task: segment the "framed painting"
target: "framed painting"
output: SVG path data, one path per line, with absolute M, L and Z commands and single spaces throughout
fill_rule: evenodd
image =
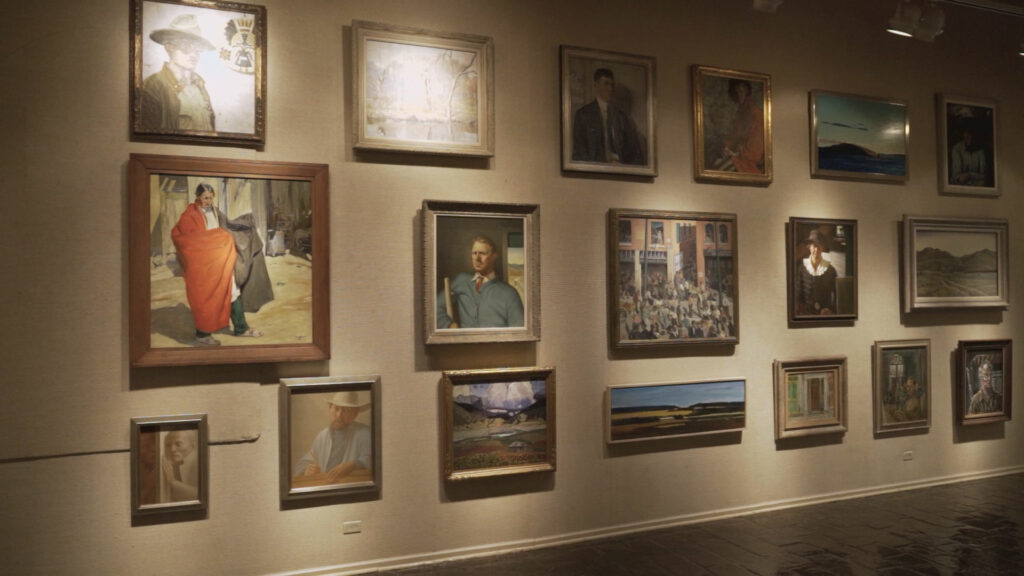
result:
M 847 429 L 847 386 L 846 382 L 847 366 L 845 357 L 828 357 L 774 362 L 774 375 L 776 440 L 815 435 L 844 434 Z
M 130 359 L 133 367 L 321 360 L 330 357 L 329 337 L 328 170 L 327 165 L 248 161 L 131 154 L 129 161 L 129 249 Z
M 937 98 L 938 121 L 939 179 L 941 192 L 946 194 L 995 197 L 999 195 L 997 182 L 996 131 L 996 103 L 992 101 L 939 94 Z
M 957 400 L 957 417 L 960 425 L 983 424 L 1010 420 L 1012 415 L 1012 341 L 1008 340 L 986 340 L 960 341 L 956 350 L 957 364 L 956 388 Z
M 790 321 L 795 324 L 842 320 L 855 320 L 858 314 L 857 283 L 857 221 L 848 220 L 798 218 L 790 218 L 787 233 L 788 288 Z
M 280 480 L 282 501 L 366 493 L 380 493 L 382 478 L 380 376 L 346 377 L 286 378 L 281 380 L 279 409 L 280 439 Z
M 493 42 L 489 37 L 459 33 L 441 32 L 357 20 L 352 23 L 353 42 L 355 149 L 463 156 L 490 157 L 494 152 L 494 115 Z
M 131 504 L 133 517 L 180 512 L 197 512 L 205 517 L 209 501 L 209 469 L 207 423 L 207 414 L 131 418 Z
M 241 3 L 200 0 L 132 0 L 130 44 L 131 112 L 131 136 L 133 140 L 229 145 L 262 149 L 265 141 L 267 19 L 265 7 Z
M 737 219 L 735 214 L 630 210 L 614 209 L 609 211 L 609 288 L 611 344 L 615 348 L 625 348 L 698 344 L 737 344 L 739 340 Z
M 811 176 L 815 177 L 896 182 L 906 182 L 909 177 L 908 153 L 909 149 L 909 131 L 908 106 L 905 101 L 815 90 L 810 92 L 811 142 Z
M 699 181 L 735 184 L 767 185 L 773 180 L 772 150 L 771 95 L 771 75 L 695 65 L 692 69 L 694 124 L 694 157 L 695 179 Z
M 538 205 L 475 203 L 427 200 L 423 202 L 424 304 L 425 343 L 432 344 L 487 342 L 535 341 L 540 339 L 540 215 Z
M 531 367 L 478 370 L 444 371 L 442 382 L 442 400 L 444 476 L 449 481 L 537 472 L 555 471 L 555 369 L 550 367 Z
M 1009 284 L 1008 221 L 1003 219 L 955 218 L 912 216 L 906 215 L 903 220 L 902 232 L 903 242 L 902 262 L 903 266 L 904 312 L 938 308 L 1006 308 L 1009 302 L 1008 295 Z
M 915 340 L 875 341 L 873 348 L 873 378 L 874 434 L 879 435 L 917 431 L 927 431 L 930 427 L 931 416 L 930 339 Z
M 745 379 L 731 379 L 676 383 L 665 383 L 611 386 L 606 391 L 606 443 L 614 444 L 683 436 L 729 432 L 743 429 L 745 425 Z
M 561 46 L 560 51 L 562 140 L 562 169 L 568 171 L 648 176 L 657 176 L 655 120 L 655 58 L 579 47 Z

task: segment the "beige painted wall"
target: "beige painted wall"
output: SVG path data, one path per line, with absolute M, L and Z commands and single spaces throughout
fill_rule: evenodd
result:
M 2 327 L 0 403 L 0 572 L 15 574 L 258 574 L 308 570 L 326 574 L 360 562 L 369 567 L 651 523 L 729 509 L 1004 469 L 1024 465 L 1021 396 L 1012 422 L 968 429 L 953 426 L 951 370 L 957 339 L 1019 338 L 1024 277 L 1014 259 L 1009 312 L 936 313 L 900 320 L 898 291 L 897 223 L 904 213 L 1011 217 L 1011 254 L 1021 254 L 1023 123 L 1019 23 L 948 6 L 948 32 L 931 45 L 883 33 L 893 0 L 788 0 L 775 16 L 754 13 L 746 0 L 603 2 L 516 0 L 265 0 L 269 21 L 267 146 L 263 152 L 235 148 L 133 143 L 128 141 L 128 3 L 122 0 L 32 2 L 13 0 L 0 20 L 0 174 L 5 200 L 0 216 L 0 323 Z M 128 366 L 126 161 L 132 152 L 327 163 L 331 172 L 331 361 L 310 364 L 132 370 Z M 355 155 L 351 148 L 351 29 L 353 18 L 488 35 L 495 44 L 496 155 L 488 164 L 383 154 Z M 612 353 L 606 337 L 606 212 L 612 208 L 736 212 L 739 220 L 741 344 L 732 349 L 704 349 L 679 353 Z M 423 347 L 419 208 L 424 198 L 541 204 L 543 339 L 540 343 Z M 288 376 L 375 374 L 382 377 L 384 489 L 380 499 L 282 510 L 278 500 L 277 378 Z M 499 479 L 445 488 L 440 475 L 438 384 L 441 369 L 555 365 L 558 379 L 558 470 L 554 475 Z M 560 43 L 656 56 L 659 177 L 652 180 L 568 175 L 560 172 L 558 54 Z M 772 74 L 775 180 L 768 188 L 698 184 L 693 181 L 689 67 L 696 63 Z M 901 98 L 910 101 L 910 181 L 904 185 L 809 179 L 807 93 L 811 88 Z M 747 379 L 748 425 L 738 439 L 703 438 L 609 451 L 602 441 L 602 396 L 606 385 L 739 376 Z M 128 448 L 130 417 L 183 413 L 209 413 L 211 474 L 209 518 L 199 521 L 131 527 Z M 792 216 L 858 219 L 860 230 L 860 316 L 854 327 L 786 329 L 784 223 Z M 774 359 L 836 354 L 849 357 L 850 430 L 841 441 L 779 451 L 773 440 L 771 364 Z M 934 95 L 937 91 L 998 99 L 1002 198 L 987 201 L 937 195 Z M 934 422 L 929 434 L 874 440 L 871 430 L 870 347 L 876 339 L 931 338 Z M 342 536 L 342 522 L 361 519 L 363 534 Z

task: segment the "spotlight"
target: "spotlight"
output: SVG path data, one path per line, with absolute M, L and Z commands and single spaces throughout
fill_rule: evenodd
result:
M 916 29 L 921 18 L 921 9 L 909 0 L 899 0 L 897 4 L 896 11 L 889 21 L 888 32 L 901 36 L 909 37 L 913 37 Z
M 1022 42 L 1020 46 L 1019 55 L 1024 56 L 1024 42 Z

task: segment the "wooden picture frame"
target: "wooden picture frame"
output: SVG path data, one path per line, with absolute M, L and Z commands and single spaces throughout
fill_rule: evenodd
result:
M 353 56 L 354 147 L 359 150 L 371 150 L 456 156 L 489 157 L 494 155 L 494 80 L 493 41 L 490 37 L 460 33 L 432 31 L 417 28 L 356 20 L 352 22 Z M 436 86 L 439 94 L 432 94 L 431 89 Z
M 773 155 L 771 109 L 771 77 L 767 74 L 696 65 L 691 67 L 693 98 L 694 132 L 694 160 L 695 180 L 702 182 L 767 186 L 773 180 Z
M 1012 341 L 1008 339 L 1002 340 L 981 340 L 959 341 L 956 351 L 956 404 L 958 424 L 963 425 L 985 424 L 1010 420 L 1012 415 Z
M 430 344 L 531 341 L 540 340 L 540 210 L 538 205 L 441 201 L 425 200 L 422 207 L 424 265 L 423 270 L 425 343 Z M 481 272 L 485 276 L 477 286 L 476 279 Z
M 738 251 L 736 214 L 612 209 L 609 213 L 609 315 L 610 340 L 613 348 L 636 348 L 698 344 L 721 344 L 734 345 L 739 343 Z
M 131 140 L 239 146 L 262 149 L 265 142 L 266 105 L 267 19 L 265 7 L 233 2 L 202 0 L 132 0 L 130 40 Z
M 940 192 L 944 194 L 989 197 L 999 197 L 996 120 L 997 112 L 996 101 L 938 94 L 936 98 L 938 137 Z
M 930 339 L 908 340 L 876 341 L 873 346 L 873 398 L 874 432 L 876 436 L 928 431 L 931 423 L 931 394 Z
M 809 94 L 811 177 L 893 182 L 906 182 L 909 178 L 909 120 L 907 101 L 891 98 L 882 98 L 817 90 L 812 90 Z
M 209 504 L 209 466 L 207 414 L 187 414 L 183 415 L 132 418 L 130 435 L 131 455 L 131 503 L 133 519 L 147 516 L 185 512 L 206 516 Z
M 380 376 L 372 375 L 361 377 L 281 378 L 279 405 L 280 445 L 280 495 L 282 502 L 315 498 L 380 493 L 382 484 L 382 465 Z M 340 441 L 346 443 L 341 454 L 332 454 L 332 434 L 344 431 Z
M 845 434 L 847 427 L 847 363 L 845 357 L 825 357 L 774 362 L 775 438 L 779 440 L 808 436 Z
M 128 164 L 130 251 L 129 256 L 129 336 L 132 367 L 323 360 L 330 357 L 328 169 L 326 165 L 131 154 Z M 199 208 L 202 195 L 212 195 L 213 210 L 208 221 Z M 220 227 L 207 230 L 211 220 Z
M 561 94 L 562 170 L 567 171 L 657 177 L 655 72 L 657 63 L 653 57 L 571 46 L 560 46 Z
M 903 251 L 902 255 L 904 311 L 908 313 L 928 309 L 979 308 L 1007 308 L 1009 304 L 1009 240 L 1008 221 L 1004 219 L 935 217 L 904 215 L 902 226 Z
M 790 323 L 797 324 L 856 320 L 858 316 L 857 235 L 857 220 L 803 218 L 791 217 L 787 227 L 788 303 Z
M 444 476 L 446 481 L 452 481 L 539 472 L 553 472 L 555 468 L 555 369 L 551 367 L 532 367 L 476 370 L 444 371 L 442 381 L 442 401 Z
M 606 389 L 605 438 L 608 444 L 618 444 L 695 435 L 718 434 L 738 431 L 745 427 L 746 407 L 746 380 L 740 378 L 675 382 L 610 386 Z

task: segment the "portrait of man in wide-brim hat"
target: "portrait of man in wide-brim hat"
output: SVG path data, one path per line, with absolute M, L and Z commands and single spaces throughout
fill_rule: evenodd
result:
M 215 116 L 204 80 L 195 70 L 203 53 L 215 50 L 215 46 L 203 36 L 196 15 L 185 13 L 174 17 L 166 27 L 155 30 L 149 34 L 150 39 L 164 47 L 168 57 L 161 70 L 145 78 L 142 91 L 141 122 L 143 130 L 167 130 L 215 131 Z

